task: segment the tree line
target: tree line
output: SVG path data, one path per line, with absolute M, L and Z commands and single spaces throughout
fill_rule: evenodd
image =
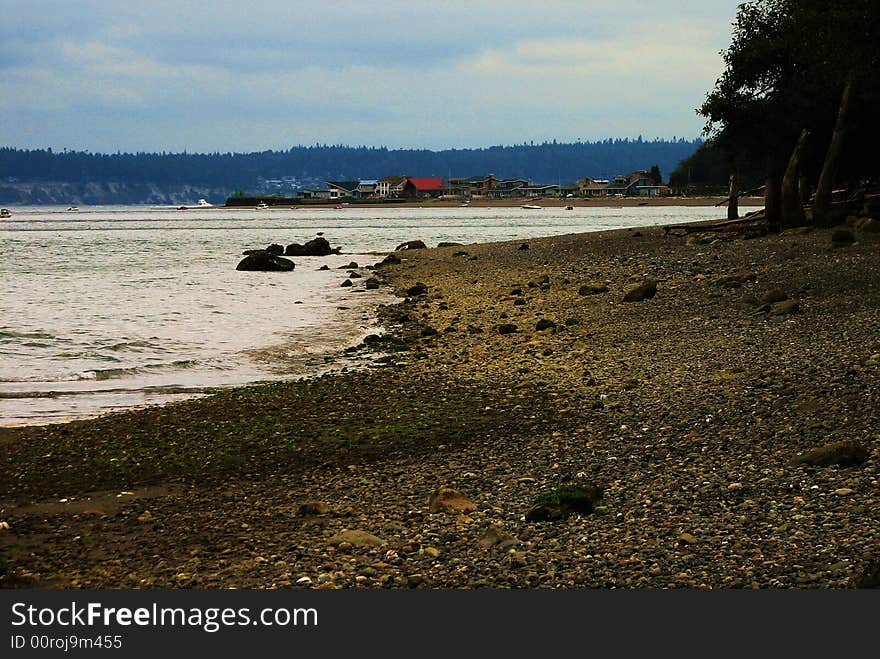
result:
M 740 5 L 733 27 L 731 45 L 723 53 L 725 69 L 697 112 L 706 119 L 706 143 L 671 175 L 675 181 L 697 178 L 717 184 L 729 176 L 746 178 L 749 186 L 761 181 L 765 197 L 765 216 L 770 229 L 779 229 L 806 224 L 831 225 L 840 219 L 830 206 L 832 189 L 867 190 L 875 185 L 880 169 L 877 153 L 880 142 L 880 46 L 880 0 L 758 0 Z
M 608 178 L 657 165 L 660 171 L 669 172 L 699 147 L 703 140 L 681 138 L 644 140 L 640 137 L 568 143 L 549 142 L 481 148 L 437 150 L 393 149 L 382 147 L 331 145 L 295 146 L 283 151 L 267 151 L 247 153 L 93 153 L 86 151 L 27 150 L 5 147 L 0 149 L 0 179 L 29 181 L 151 183 L 162 185 L 192 184 L 248 190 L 257 185 L 259 180 L 293 177 L 303 181 L 374 179 L 389 175 L 452 177 L 492 174 L 499 178 L 521 178 L 542 183 L 570 183 L 584 177 Z

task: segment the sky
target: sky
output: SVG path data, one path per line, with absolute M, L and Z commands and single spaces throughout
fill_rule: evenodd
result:
M 253 0 L 246 2 L 177 0 L 0 0 L 0 146 L 93 151 L 246 152 L 320 143 L 428 149 L 465 148 L 549 141 L 591 141 L 608 137 L 693 138 L 700 135 L 704 121 L 695 111 L 722 71 L 721 50 L 729 46 L 738 0 L 660 0 L 624 3 L 593 0 L 380 2 Z

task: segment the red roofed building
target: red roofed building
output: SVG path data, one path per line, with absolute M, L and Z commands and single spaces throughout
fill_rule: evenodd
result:
M 403 189 L 403 196 L 408 197 L 438 197 L 443 194 L 445 186 L 443 178 L 418 178 L 408 177 Z

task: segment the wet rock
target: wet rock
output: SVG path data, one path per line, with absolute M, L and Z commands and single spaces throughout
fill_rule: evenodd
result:
M 440 486 L 429 497 L 428 502 L 430 511 L 435 513 L 439 512 L 455 514 L 473 512 L 477 506 L 460 492 L 452 488 Z
M 328 265 L 324 264 L 319 269 L 319 271 L 327 271 L 330 269 Z
M 382 261 L 376 264 L 376 267 L 401 264 L 402 262 L 400 258 L 393 254 L 388 254 Z
M 407 241 L 399 245 L 395 248 L 395 251 L 407 250 L 420 249 L 426 249 L 426 244 L 421 240 L 410 240 L 412 241 Z
M 628 302 L 641 301 L 653 298 L 657 291 L 657 283 L 653 280 L 645 280 L 639 284 L 628 289 L 625 293 L 623 299 L 624 302 Z
M 342 248 L 331 248 L 329 242 L 324 238 L 319 236 L 307 242 L 303 245 L 296 243 L 288 245 L 283 254 L 287 256 L 325 256 L 331 254 L 340 252 Z
M 379 280 L 374 277 L 371 277 L 366 280 L 365 285 L 366 289 L 374 290 L 379 288 L 380 284 Z
M 829 466 L 833 465 L 846 466 L 852 466 L 864 463 L 870 457 L 867 450 L 858 440 L 842 440 L 811 449 L 803 454 L 792 459 L 791 464 L 796 465 L 803 464 L 811 466 Z
M 436 246 L 439 248 L 452 247 L 456 246 L 460 246 L 463 244 L 456 242 L 441 242 Z
M 236 268 L 239 271 L 283 272 L 294 270 L 295 264 L 291 261 L 280 256 L 264 251 L 260 251 L 249 255 L 240 261 Z
M 342 287 L 349 287 L 353 286 L 353 282 L 349 279 L 345 279 L 340 285 Z
M 270 254 L 280 256 L 284 254 L 284 248 L 282 245 L 273 243 L 268 246 L 265 251 L 266 251 Z
M 526 521 L 552 521 L 561 519 L 573 513 L 588 514 L 593 512 L 596 504 L 602 497 L 602 488 L 594 483 L 568 483 L 540 496 L 526 515 Z

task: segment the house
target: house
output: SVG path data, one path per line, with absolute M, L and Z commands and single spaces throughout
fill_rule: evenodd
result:
M 522 190 L 529 184 L 528 180 L 515 178 L 513 179 L 505 179 L 493 180 L 493 186 L 487 191 L 486 196 L 496 199 L 504 199 L 523 196 Z
M 367 180 L 361 179 L 358 184 L 356 197 L 360 198 L 375 197 L 377 194 L 378 180 Z
M 443 178 L 423 178 L 407 177 L 404 187 L 402 195 L 406 197 L 422 198 L 431 197 L 435 198 L 441 196 L 444 192 L 445 185 Z
M 578 181 L 578 194 L 582 197 L 597 197 L 606 196 L 609 183 L 609 181 L 605 179 L 601 179 L 583 178 Z
M 329 200 L 331 192 L 327 189 L 304 189 L 300 191 L 300 196 L 304 199 L 318 199 Z
M 404 176 L 387 176 L 378 180 L 376 191 L 376 195 L 380 197 L 401 197 L 408 177 Z
M 522 195 L 526 197 L 556 197 L 560 195 L 559 185 L 552 184 L 550 185 L 529 185 L 521 188 Z
M 495 182 L 494 174 L 489 174 L 485 176 L 475 176 L 463 178 L 449 178 L 448 194 L 456 195 L 465 198 L 489 196 L 495 186 Z
M 360 185 L 360 181 L 327 181 L 327 185 L 329 192 L 329 199 L 334 200 L 346 198 L 353 198 L 358 196 L 358 186 Z

